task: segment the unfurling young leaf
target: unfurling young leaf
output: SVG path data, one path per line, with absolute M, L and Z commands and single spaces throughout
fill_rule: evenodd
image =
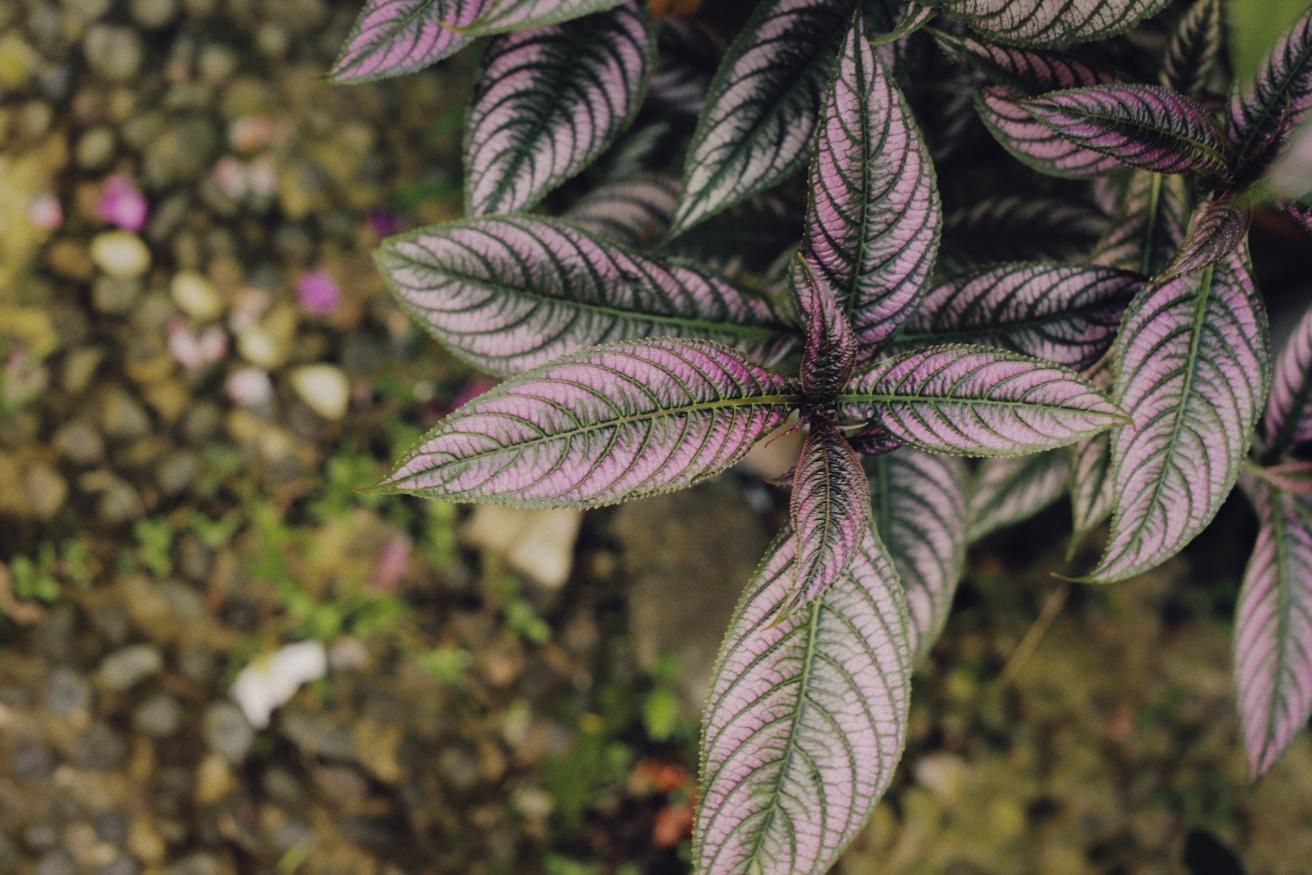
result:
M 940 285 L 928 294 L 912 321 L 897 339 L 897 344 L 918 345 L 959 342 L 1004 348 L 1080 370 L 1094 364 L 1111 345 L 1125 307 L 1144 283 L 1143 277 L 1127 271 L 1096 267 L 1032 263 L 1002 265 Z
M 964 463 L 958 458 L 929 454 L 913 447 L 908 447 L 866 461 L 876 526 L 889 552 L 906 595 L 909 615 L 908 641 L 914 664 L 922 661 L 939 636 L 946 621 L 965 562 L 967 512 L 966 495 L 968 475 Z
M 804 258 L 797 257 L 791 276 L 791 286 L 805 336 L 805 345 L 800 370 L 800 381 L 804 396 L 811 402 L 829 402 L 851 377 L 856 354 L 856 341 L 846 315 L 841 308 L 832 288 L 819 277 Z
M 982 462 L 976 474 L 970 491 L 968 537 L 970 541 L 978 540 L 1003 528 L 1027 520 L 1058 501 L 1066 491 L 1070 470 L 1070 454 L 1064 448 L 1015 458 L 987 459 Z
M 1277 456 L 1295 445 L 1312 439 L 1312 310 L 1302 317 L 1289 337 L 1274 365 L 1270 392 L 1263 421 L 1263 433 L 1268 453 Z
M 421 325 L 459 357 L 490 373 L 501 376 L 521 373 L 556 358 L 600 343 L 664 335 L 709 339 L 734 345 L 768 361 L 787 330 L 763 301 L 690 264 L 656 261 L 557 221 L 527 217 L 474 219 L 388 238 L 375 259 L 393 294 Z
M 794 472 L 789 508 L 791 522 L 797 542 L 794 598 L 789 602 L 788 611 L 809 604 L 836 582 L 848 569 L 870 530 L 870 489 L 859 459 L 838 428 L 827 420 L 814 420 Z
M 719 875 L 801 875 L 826 872 L 861 828 L 889 784 L 905 744 L 910 685 L 906 601 L 891 562 L 877 536 L 869 528 L 848 572 L 811 604 L 777 619 L 792 595 L 798 540 L 788 531 L 775 540 L 741 598 L 719 655 L 705 711 L 701 747 L 702 774 L 693 855 L 697 871 Z
M 1161 84 L 1184 94 L 1197 98 L 1204 96 L 1209 82 L 1218 68 L 1222 55 L 1224 39 L 1224 24 L 1220 0 L 1195 0 L 1192 6 L 1183 14 L 1173 30 L 1167 45 L 1161 72 Z
M 852 11 L 852 0 L 766 0 L 758 4 L 737 39 L 731 44 L 713 80 L 686 156 L 683 197 L 670 234 L 674 236 L 753 195 L 779 183 L 804 162 L 812 142 L 824 80 Z
M 1141 20 L 1161 12 L 1172 0 L 1070 0 L 1064 3 L 1053 0 L 930 0 L 948 15 L 964 22 L 981 34 L 1002 43 L 1024 46 L 1056 47 L 1108 37 L 1130 30 Z
M 1100 85 L 1050 93 L 1021 102 L 1021 106 L 1063 139 L 1076 146 L 1102 154 L 1122 165 L 1163 173 L 1197 172 L 1221 176 L 1227 172 L 1230 150 L 1205 109 L 1190 98 L 1159 86 L 1135 85 Z
M 1189 223 L 1189 199 L 1187 183 L 1183 176 L 1166 176 L 1141 170 L 1132 171 L 1117 213 L 1109 225 L 1108 231 L 1094 251 L 1092 260 L 1096 264 L 1136 271 L 1146 276 L 1157 276 L 1167 268 L 1183 244 Z
M 1236 480 L 1265 398 L 1269 371 L 1266 315 L 1250 274 L 1246 252 L 1241 248 L 1213 267 L 1144 288 L 1130 306 L 1117 339 L 1115 399 L 1131 417 L 1132 424 L 1116 431 L 1111 439 L 1115 504 L 1110 536 L 1100 563 L 1087 577 L 1092 582 L 1109 582 L 1128 578 L 1156 566 L 1177 553 L 1212 520 Z
M 368 0 L 329 75 L 339 83 L 358 83 L 419 71 L 455 53 L 479 36 L 558 23 L 616 6 L 625 0 L 419 0 Z
M 796 386 L 728 348 L 702 341 L 662 339 L 618 343 L 587 349 L 510 380 L 460 408 L 425 435 L 380 486 L 386 490 L 454 501 L 480 501 L 524 507 L 599 506 L 687 487 L 729 468 L 761 437 L 781 425 L 798 401 Z
M 599 236 L 628 246 L 641 246 L 653 243 L 660 238 L 668 227 L 678 200 L 679 184 L 674 178 L 653 174 L 642 174 L 603 184 L 578 200 L 563 217 L 571 223 Z
M 1263 485 L 1255 491 L 1260 523 L 1259 534 L 1246 570 L 1236 612 L 1234 659 L 1237 698 L 1251 778 L 1255 781 L 1268 772 L 1312 716 L 1312 502 Z
M 1241 246 L 1246 238 L 1250 222 L 1250 210 L 1245 199 L 1225 195 L 1215 198 L 1197 210 L 1188 234 L 1178 253 L 1166 270 L 1166 277 L 1198 271 L 1214 264 Z
M 825 96 L 814 159 L 809 176 L 810 197 L 805 222 L 805 254 L 817 273 L 833 287 L 852 322 L 864 357 L 871 356 L 911 312 L 934 263 L 942 220 L 932 164 L 907 105 L 892 78 L 864 36 L 862 17 L 858 15 L 844 42 Z
M 1307 118 L 1312 110 L 1312 9 L 1278 43 L 1251 83 L 1243 86 L 1237 80 L 1232 88 L 1225 129 L 1236 154 L 1236 176 L 1245 180 L 1255 179 L 1262 174 L 1279 151 L 1289 132 Z
M 653 62 L 654 40 L 645 11 L 633 0 L 614 9 L 572 22 L 509 34 L 491 43 L 472 101 L 465 139 L 466 203 L 468 213 L 482 215 L 520 211 L 536 204 L 544 195 L 588 165 L 630 124 L 640 105 Z
M 1124 415 L 1093 387 L 1069 370 L 1039 360 L 985 347 L 950 345 L 896 354 L 875 363 L 869 370 L 854 377 L 838 399 L 842 414 L 853 419 L 874 419 L 897 438 L 932 452 L 988 456 L 1020 455 L 1065 445 L 1124 422 Z

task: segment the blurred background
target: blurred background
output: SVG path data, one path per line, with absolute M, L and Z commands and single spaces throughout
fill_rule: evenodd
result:
M 369 253 L 383 236 L 459 215 L 462 115 L 478 53 L 466 53 L 425 73 L 370 86 L 337 88 L 322 79 L 359 8 L 355 0 L 5 0 L 0 3 L 0 871 L 46 875 L 293 873 L 684 873 L 696 772 L 697 714 L 712 659 L 736 597 L 782 516 L 781 495 L 749 469 L 689 492 L 591 514 L 476 509 L 356 493 L 437 419 L 488 385 L 424 339 L 386 295 Z M 847 873 L 1307 873 L 1312 859 L 1312 741 L 1305 735 L 1260 787 L 1247 786 L 1231 696 L 1228 619 L 1255 524 L 1246 506 L 1232 500 L 1207 537 L 1152 576 L 1116 588 L 1066 590 L 1048 571 L 1062 567 L 1067 521 L 1064 507 L 977 546 L 943 640 L 916 678 L 910 746 L 893 789 L 843 866 Z M 1260 58 L 1299 1 L 1236 14 L 1236 57 Z

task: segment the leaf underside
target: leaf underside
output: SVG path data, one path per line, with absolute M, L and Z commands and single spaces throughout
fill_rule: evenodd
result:
M 1115 399 L 1132 418 L 1132 424 L 1116 431 L 1112 439 L 1114 512 L 1108 543 L 1100 562 L 1087 579 L 1105 583 L 1134 576 L 1175 555 L 1210 522 L 1235 482 L 1265 398 L 1269 370 L 1266 317 L 1246 261 L 1246 253 L 1240 249 L 1213 268 L 1147 287 L 1130 305 L 1117 340 Z
M 1119 164 L 1161 173 L 1204 173 L 1222 176 L 1228 169 L 1229 148 L 1204 108 L 1191 98 L 1158 86 L 1114 84 L 1092 86 L 1055 92 L 1020 102 L 1021 106 L 1059 137 L 1075 146 L 1104 155 Z
M 868 528 L 850 569 L 816 601 L 775 621 L 792 594 L 797 539 L 789 531 L 776 538 L 742 597 L 720 653 L 705 711 L 701 749 L 701 798 L 697 807 L 695 863 L 698 872 L 782 875 L 825 872 L 860 829 L 889 783 L 904 746 L 909 702 L 910 660 L 906 634 L 906 603 L 891 562 L 874 532 Z
M 376 255 L 378 266 L 394 295 L 419 323 L 456 355 L 482 370 L 501 376 L 519 373 L 597 344 L 653 336 L 673 335 L 728 343 L 764 360 L 772 358 L 787 329 L 766 303 L 695 265 L 654 260 L 555 220 L 512 216 L 468 220 L 445 226 L 423 229 L 388 239 Z
M 1263 421 L 1263 433 L 1268 451 L 1274 454 L 1282 453 L 1295 445 L 1312 439 L 1312 311 L 1308 311 L 1300 320 L 1286 342 L 1274 365 L 1270 392 Z
M 1257 780 L 1274 765 L 1312 715 L 1312 501 L 1264 487 L 1258 490 L 1260 531 L 1246 570 L 1236 610 L 1234 653 L 1236 688 L 1241 723 L 1252 779 Z
M 1171 0 L 1071 0 L 1064 2 L 1049 0 L 932 0 L 945 13 L 964 22 L 980 33 L 999 42 L 1025 46 L 1054 47 L 1104 38 L 1130 30 L 1141 20 L 1155 14 L 1168 6 Z
M 793 477 L 789 508 L 791 521 L 797 540 L 795 598 L 791 610 L 814 601 L 848 569 L 869 528 L 870 522 L 870 490 L 859 459 L 839 430 L 828 423 L 815 423 L 803 446 Z
M 812 143 L 824 80 L 852 10 L 852 0 L 767 0 L 758 5 L 736 40 L 731 44 L 711 84 L 686 157 L 683 195 L 671 233 L 672 237 L 759 192 L 778 184 L 804 162 Z
M 906 594 L 909 615 L 908 638 L 914 664 L 921 662 L 938 638 L 947 619 L 965 561 L 967 513 L 967 473 L 964 463 L 956 457 L 929 454 L 911 446 L 865 461 L 872 495 L 873 511 L 879 534 L 887 547 Z
M 1028 263 L 999 266 L 940 285 L 927 295 L 916 316 L 897 339 L 898 344 L 970 343 L 1005 348 L 1081 371 L 1096 362 L 1112 344 L 1123 310 L 1144 282 L 1140 275 L 1126 271 L 1088 266 Z
M 702 341 L 660 339 L 617 343 L 585 350 L 510 380 L 466 404 L 425 435 L 381 485 L 386 490 L 462 502 L 479 501 L 525 507 L 599 506 L 688 487 L 731 467 L 759 439 L 782 424 L 798 400 L 795 386 L 731 349 Z
M 508 34 L 492 42 L 474 92 L 466 130 L 465 153 L 467 213 L 483 215 L 521 211 L 536 204 L 544 195 L 588 165 L 628 126 L 639 108 L 653 62 L 654 42 L 644 11 L 633 0 L 614 9 L 576 21 Z
M 976 474 L 970 494 L 968 537 L 970 541 L 978 540 L 999 530 L 1031 518 L 1058 501 L 1066 491 L 1070 470 L 1070 456 L 1068 451 L 1061 449 L 1015 458 L 983 460 Z
M 932 163 L 908 107 L 890 74 L 865 37 L 859 14 L 844 42 L 825 96 L 814 157 L 809 176 L 809 200 L 805 223 L 805 250 L 808 261 L 836 290 L 867 358 L 872 355 L 910 313 L 925 285 L 937 251 L 942 219 Z
M 854 419 L 874 419 L 897 438 L 930 451 L 966 455 L 1019 455 L 1069 444 L 1122 422 L 1121 412 L 1077 374 L 1050 363 L 991 348 L 960 345 L 948 345 L 896 354 L 880 361 L 850 382 L 839 399 L 843 414 Z

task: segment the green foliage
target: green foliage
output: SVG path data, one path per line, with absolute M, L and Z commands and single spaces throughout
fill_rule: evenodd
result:
M 551 638 L 551 626 L 544 620 L 538 616 L 532 605 L 522 594 L 519 581 L 511 575 L 504 575 L 496 581 L 494 586 L 497 597 L 501 600 L 504 617 L 507 629 L 530 643 L 540 645 L 545 644 Z
M 170 522 L 163 518 L 156 519 L 141 519 L 134 524 L 134 535 L 137 541 L 137 559 L 144 567 L 157 577 L 168 577 L 172 572 L 173 531 Z
M 1231 55 L 1236 79 L 1243 82 L 1250 81 L 1275 44 L 1309 7 L 1307 0 L 1229 0 L 1227 17 L 1231 40 Z
M 466 683 L 468 674 L 473 665 L 473 655 L 465 649 L 455 646 L 441 646 L 422 651 L 416 657 L 416 662 L 421 671 L 443 684 L 455 687 L 461 687 Z

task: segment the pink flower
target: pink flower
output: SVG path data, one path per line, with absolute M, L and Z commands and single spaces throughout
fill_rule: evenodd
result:
M 369 580 L 369 588 L 382 592 L 394 592 L 398 583 L 403 579 L 408 571 L 413 544 L 409 537 L 402 535 L 396 535 L 383 547 Z
M 297 283 L 297 293 L 300 304 L 308 312 L 319 314 L 331 313 L 339 307 L 341 302 L 341 292 L 336 280 L 328 273 L 319 269 L 302 274 Z
M 106 181 L 98 205 L 98 211 L 101 219 L 111 225 L 127 231 L 138 232 L 145 226 L 149 211 L 146 199 L 129 178 L 123 175 L 116 175 Z
M 44 231 L 54 231 L 62 224 L 63 218 L 62 206 L 56 196 L 49 192 L 44 192 L 35 196 L 29 204 L 27 214 L 29 220 L 34 227 Z

